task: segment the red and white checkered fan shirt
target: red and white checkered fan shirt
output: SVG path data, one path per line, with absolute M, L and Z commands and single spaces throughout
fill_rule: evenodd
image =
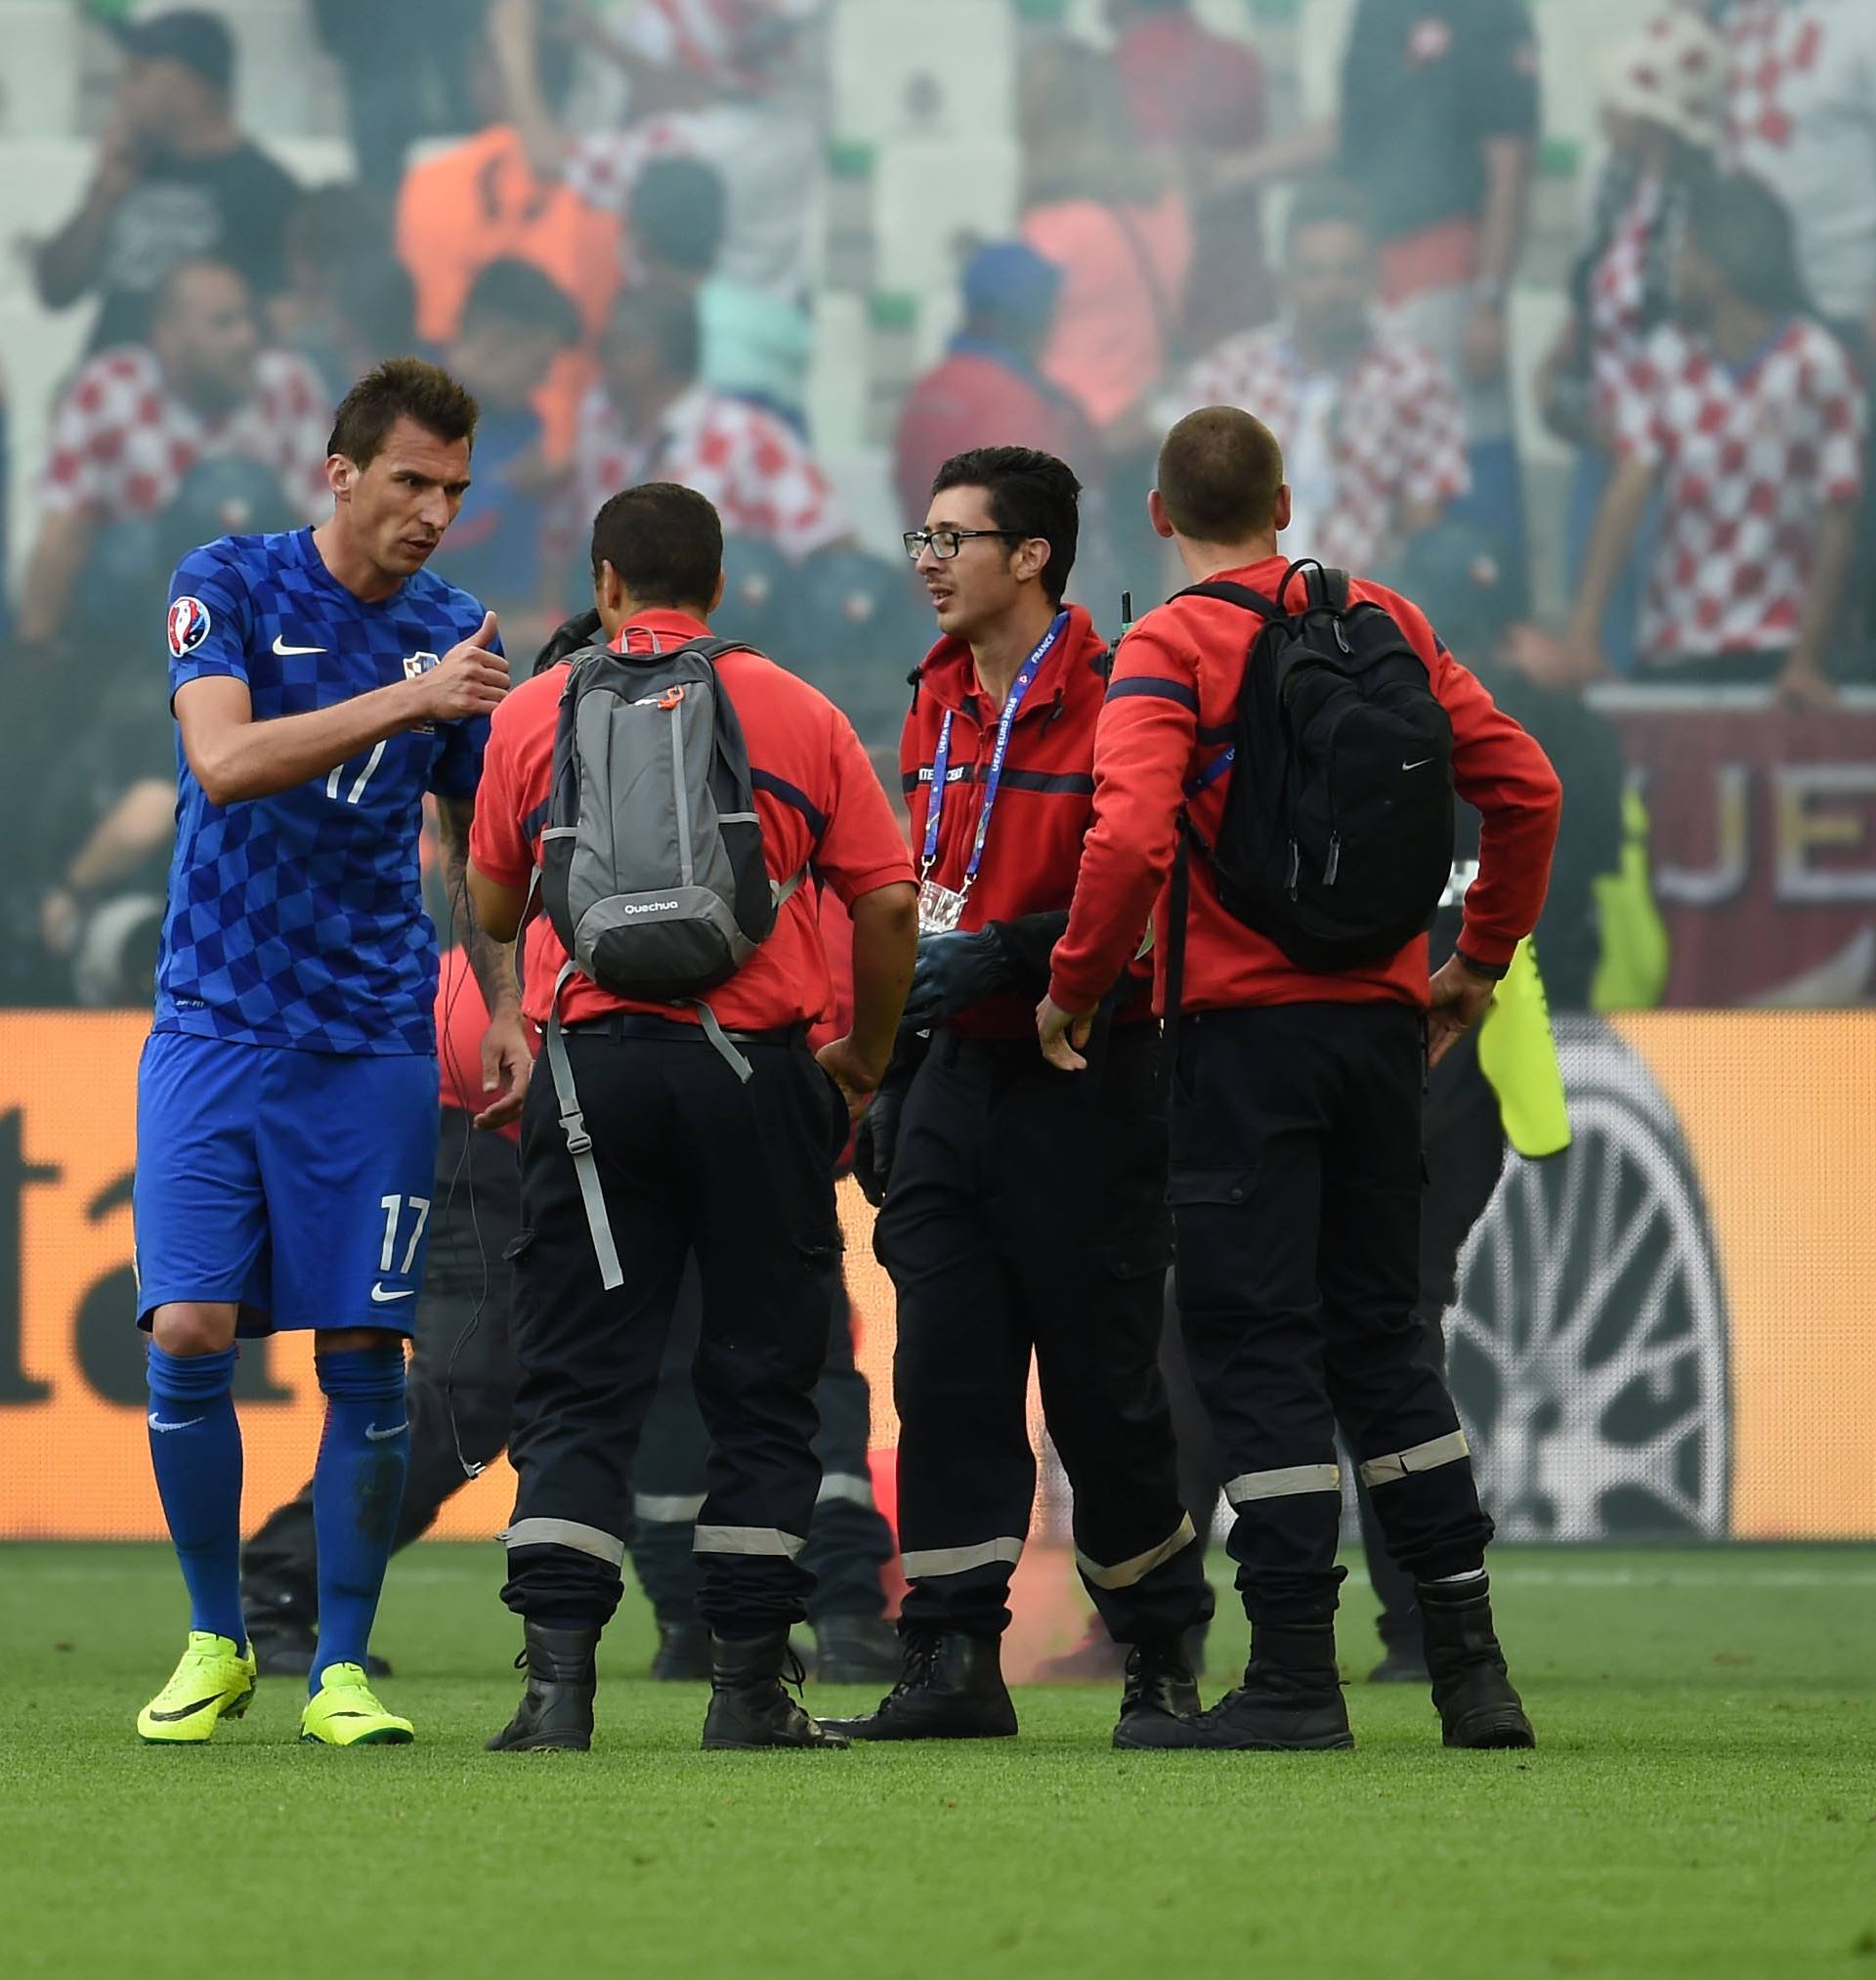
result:
M 774 415 L 750 404 L 713 392 L 700 382 L 670 406 L 653 433 L 635 440 L 627 437 L 618 413 L 603 388 L 595 387 L 583 402 L 571 484 L 549 522 L 548 568 L 557 570 L 574 555 L 599 507 L 621 489 L 654 480 L 679 483 L 707 496 L 721 515 L 724 535 L 772 541 L 789 560 L 797 562 L 850 534 L 850 525 L 827 480 L 794 432 Z
M 1613 422 L 1623 384 L 1647 341 L 1642 319 L 1646 304 L 1649 241 L 1662 203 L 1663 184 L 1657 177 L 1643 177 L 1639 182 L 1589 280 L 1588 309 L 1592 376 L 1599 418 Z
M 1792 319 L 1752 362 L 1734 370 L 1705 342 L 1673 325 L 1660 328 L 1632 366 L 1617 409 L 1617 450 L 1662 470 L 1667 513 L 1642 613 L 1641 639 L 1643 658 L 1653 666 L 1727 653 L 1779 652 L 1797 641 L 1825 506 L 1856 499 L 1862 488 L 1866 401 L 1845 351 L 1827 331 L 1810 319 Z
M 1335 462 L 1334 496 L 1301 551 L 1355 573 L 1372 569 L 1396 546 L 1398 513 L 1404 503 L 1443 504 L 1466 493 L 1470 485 L 1462 407 L 1453 381 L 1436 354 L 1383 325 L 1343 375 L 1332 418 L 1331 443 Z M 1286 331 L 1274 326 L 1230 337 L 1193 365 L 1184 395 L 1190 406 L 1228 405 L 1247 410 L 1269 427 L 1288 453 L 1300 444 L 1297 409 L 1310 375 Z
M 274 471 L 289 503 L 313 522 L 329 514 L 332 497 L 325 470 L 332 412 L 329 395 L 313 366 L 294 353 L 265 352 L 257 363 L 254 396 L 220 423 L 205 421 L 169 389 L 153 351 L 128 344 L 104 350 L 84 366 L 55 408 L 37 500 L 47 513 L 83 512 L 102 525 L 161 512 L 174 497 L 188 473 L 201 460 L 229 456 L 250 459 Z

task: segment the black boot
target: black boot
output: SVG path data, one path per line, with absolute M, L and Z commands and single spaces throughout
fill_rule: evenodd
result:
M 277 1594 L 261 1591 L 243 1590 L 244 1619 L 248 1640 L 257 1659 L 257 1676 L 305 1678 L 311 1671 L 318 1650 L 316 1608 L 285 1591 Z M 368 1653 L 365 1659 L 367 1675 L 375 1680 L 391 1675 L 390 1666 L 381 1657 Z
M 1201 1701 L 1196 1679 L 1187 1656 L 1184 1638 L 1132 1645 L 1128 1657 L 1120 1717 L 1114 1736 L 1115 1745 L 1130 1745 L 1132 1740 L 1123 1737 L 1131 1722 L 1141 1718 L 1188 1719 L 1200 1714 Z
M 596 1627 L 555 1628 L 525 1620 L 525 1648 L 515 1664 L 528 1673 L 522 1701 L 509 1725 L 486 1743 L 490 1751 L 588 1750 L 591 1746 L 596 1677 L 594 1657 L 600 1632 Z
M 1526 1749 L 1536 1746 L 1535 1733 L 1508 1677 L 1506 1661 L 1494 1632 L 1488 1581 L 1482 1576 L 1473 1581 L 1419 1583 L 1418 1591 L 1433 1702 L 1442 1720 L 1444 1743 L 1451 1747 Z
M 900 1669 L 900 1640 L 896 1628 L 882 1617 L 866 1614 L 817 1616 L 813 1621 L 816 1644 L 815 1674 L 818 1682 L 863 1684 L 893 1681 Z
M 751 1638 L 731 1639 L 712 1634 L 711 1697 L 701 1743 L 705 1750 L 746 1750 L 773 1747 L 844 1749 L 849 1743 L 812 1718 L 785 1688 L 784 1679 L 798 1687 L 806 1675 L 789 1648 L 789 1630 L 785 1625 Z
M 712 1673 L 711 1640 L 707 1625 L 697 1619 L 670 1623 L 660 1619 L 657 1624 L 659 1644 L 650 1668 L 651 1679 L 661 1682 L 708 1682 Z
M 1018 1731 L 1017 1718 L 1000 1668 L 1000 1639 L 919 1628 L 903 1633 L 903 1666 L 898 1682 L 874 1713 L 859 1718 L 829 1721 L 831 1726 L 854 1739 L 868 1740 L 973 1739 L 1013 1737 Z
M 1126 1748 L 1189 1748 L 1238 1750 L 1331 1750 L 1354 1745 L 1336 1663 L 1333 1621 L 1259 1625 L 1254 1627 L 1253 1652 L 1241 1685 L 1208 1710 L 1185 1718 L 1151 1709 L 1122 1718 L 1113 1743 Z

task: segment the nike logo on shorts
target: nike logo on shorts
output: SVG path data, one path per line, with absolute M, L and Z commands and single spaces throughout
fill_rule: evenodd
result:
M 173 1422 L 164 1422 L 153 1412 L 149 1415 L 147 1420 L 149 1428 L 160 1433 L 172 1432 L 196 1426 L 203 1419 L 190 1419 Z
M 373 1304 L 386 1304 L 414 1297 L 414 1289 L 389 1290 L 382 1287 L 381 1283 L 374 1282 L 370 1290 L 370 1299 Z
M 307 646 L 286 644 L 281 636 L 277 635 L 272 650 L 276 656 L 282 657 L 311 655 L 323 653 L 327 650 L 321 646 Z
M 1428 766 L 1434 760 L 1428 758 L 1415 761 L 1403 761 L 1401 767 L 1403 771 L 1409 771 Z
M 367 1441 L 386 1441 L 400 1435 L 408 1428 L 407 1418 L 395 1426 L 385 1429 L 379 1429 L 367 1426 L 363 1432 Z

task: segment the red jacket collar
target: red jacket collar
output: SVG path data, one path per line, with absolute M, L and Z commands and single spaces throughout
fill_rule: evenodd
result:
M 1074 668 L 1088 667 L 1106 654 L 1106 644 L 1093 625 L 1088 612 L 1079 604 L 1068 606 L 1069 621 L 1061 638 L 1045 660 L 1029 694 L 1019 719 L 1027 719 L 1035 710 L 1061 703 Z M 977 698 L 977 685 L 970 648 L 961 639 L 946 636 L 933 647 L 914 676 L 916 685 L 941 708 L 966 713 L 965 701 Z
M 635 615 L 611 643 L 611 650 L 621 653 L 628 651 L 628 641 L 642 651 L 650 644 L 648 637 L 633 641 L 633 635 L 656 635 L 660 642 L 681 644 L 693 640 L 710 637 L 709 628 L 704 623 L 677 610 L 664 608 L 649 608 Z

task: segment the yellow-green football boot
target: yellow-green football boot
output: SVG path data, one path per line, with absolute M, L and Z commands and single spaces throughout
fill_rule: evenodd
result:
M 257 1672 L 254 1652 L 212 1632 L 191 1630 L 188 1647 L 166 1686 L 137 1715 L 137 1731 L 149 1743 L 198 1743 L 207 1742 L 222 1718 L 240 1719 L 252 1699 Z
M 362 1743 L 407 1744 L 414 1738 L 412 1723 L 388 1711 L 370 1690 L 364 1669 L 357 1663 L 343 1662 L 327 1666 L 321 1674 L 320 1690 L 310 1698 L 302 1716 L 301 1743 L 345 1746 Z

